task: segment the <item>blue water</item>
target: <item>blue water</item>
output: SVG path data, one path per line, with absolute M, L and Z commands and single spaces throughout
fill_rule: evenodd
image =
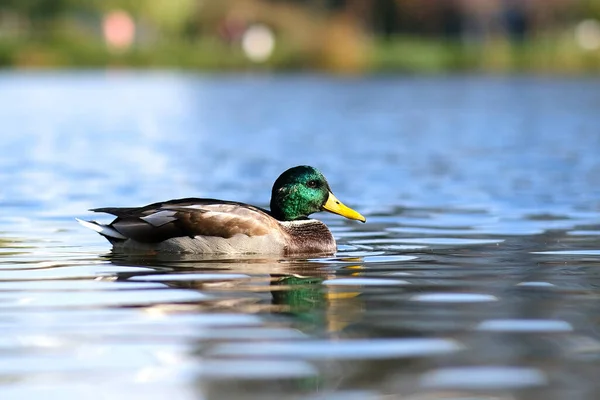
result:
M 600 396 L 600 321 L 600 302 L 600 80 L 588 79 L 460 77 L 418 78 L 397 77 L 337 78 L 326 76 L 231 76 L 111 71 L 107 72 L 5 72 L 0 75 L 0 331 L 0 398 L 218 399 L 222 398 L 365 399 L 395 398 L 420 399 L 594 399 Z M 112 253 L 106 240 L 75 223 L 74 217 L 111 220 L 86 210 L 104 206 L 132 206 L 179 197 L 215 197 L 268 206 L 272 182 L 283 170 L 302 163 L 321 168 L 338 198 L 368 217 L 365 225 L 327 214 L 314 215 L 328 224 L 339 242 L 336 257 L 295 260 L 257 257 L 207 259 L 202 257 L 169 255 L 141 258 Z

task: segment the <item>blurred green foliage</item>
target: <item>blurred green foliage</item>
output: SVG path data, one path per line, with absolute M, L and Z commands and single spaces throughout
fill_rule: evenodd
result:
M 480 10 L 482 2 L 472 1 L 474 13 L 457 5 L 472 3 L 444 0 L 423 2 L 419 0 L 375 0 L 363 2 L 336 0 L 153 0 L 3 0 L 0 4 L 0 67 L 28 67 L 88 68 L 97 67 L 178 68 L 214 71 L 318 69 L 342 73 L 382 72 L 435 73 L 472 71 L 495 72 L 575 73 L 597 73 L 600 69 L 600 48 L 581 48 L 574 34 L 577 23 L 585 19 L 600 19 L 600 0 L 529 1 L 538 8 L 509 7 L 514 1 L 501 0 L 486 2 L 498 6 L 491 11 Z M 252 62 L 243 51 L 238 29 L 244 30 L 256 22 L 271 27 L 276 39 L 274 51 L 263 63 Z M 125 11 L 135 23 L 135 39 L 131 46 L 117 51 L 106 44 L 102 19 L 113 10 Z

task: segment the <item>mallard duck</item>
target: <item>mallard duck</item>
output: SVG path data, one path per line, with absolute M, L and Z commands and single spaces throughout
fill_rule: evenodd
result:
M 159 202 L 142 207 L 128 208 L 97 208 L 89 211 L 112 214 L 117 217 L 108 225 L 77 219 L 82 225 L 97 232 L 106 238 L 115 249 L 139 251 L 240 254 L 245 253 L 276 254 L 292 255 L 296 254 L 335 254 L 336 242 L 330 231 L 322 221 L 307 218 L 313 213 L 327 211 L 355 220 L 366 222 L 365 217 L 342 203 L 334 196 L 327 181 L 321 172 L 311 166 L 297 166 L 287 170 L 278 177 L 273 186 L 270 203 L 270 211 L 254 206 L 238 202 L 200 198 L 189 198 Z

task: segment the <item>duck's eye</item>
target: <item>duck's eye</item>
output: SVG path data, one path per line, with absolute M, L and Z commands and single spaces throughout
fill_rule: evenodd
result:
M 307 185 L 310 188 L 316 188 L 317 186 L 317 181 L 313 180 L 312 180 L 308 182 Z

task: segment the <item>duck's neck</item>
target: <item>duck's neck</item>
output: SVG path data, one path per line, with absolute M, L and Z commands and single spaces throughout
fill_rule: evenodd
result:
M 307 253 L 328 255 L 335 254 L 336 250 L 336 242 L 333 236 L 327 226 L 319 220 L 309 219 L 301 220 L 281 222 L 288 236 L 288 244 L 286 247 L 286 254 L 298 254 Z
M 305 219 L 307 218 L 306 214 L 296 203 L 292 202 L 286 202 L 281 206 L 275 201 L 271 200 L 270 209 L 271 215 L 275 218 L 280 221 L 293 221 Z

